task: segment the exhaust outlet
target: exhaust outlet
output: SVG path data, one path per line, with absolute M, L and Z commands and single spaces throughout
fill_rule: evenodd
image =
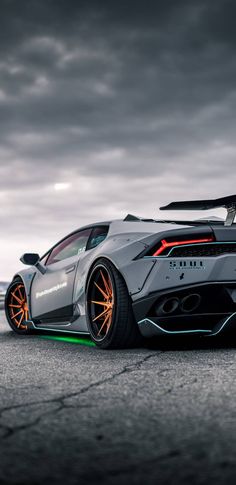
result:
M 201 300 L 201 298 L 200 294 L 194 293 L 196 294 L 190 294 L 186 296 L 181 300 L 180 307 L 181 311 L 185 313 L 189 313 L 192 312 L 197 309 L 200 304 Z
M 179 304 L 179 299 L 175 297 L 171 297 L 173 298 L 165 298 L 161 303 L 156 305 L 156 313 L 158 316 L 163 315 L 167 315 L 172 313 L 178 308 Z

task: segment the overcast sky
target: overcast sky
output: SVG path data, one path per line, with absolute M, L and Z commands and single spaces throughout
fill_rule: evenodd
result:
M 168 213 L 159 213 L 158 207 L 173 200 L 215 197 L 236 193 L 236 3 L 232 0 L 156 0 L 150 1 L 74 0 L 0 0 L 0 212 L 1 230 L 0 253 L 0 279 L 9 279 L 18 268 L 18 257 L 25 251 L 43 252 L 64 235 L 86 223 L 125 216 L 128 212 L 149 217 L 166 217 Z M 169 213 L 170 218 L 181 214 Z

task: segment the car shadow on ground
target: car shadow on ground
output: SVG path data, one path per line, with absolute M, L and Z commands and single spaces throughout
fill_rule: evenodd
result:
M 144 343 L 145 348 L 151 350 L 174 351 L 179 351 L 208 350 L 206 351 L 220 349 L 224 350 L 229 349 L 236 349 L 236 334 L 228 334 L 224 335 L 215 337 L 205 336 L 186 336 L 164 337 L 166 336 L 156 337 L 151 339 L 147 339 Z
M 193 351 L 204 350 L 208 351 L 232 349 L 236 349 L 236 334 L 231 333 L 216 337 L 196 336 L 164 336 L 154 337 L 150 339 L 143 339 L 142 344 L 135 348 L 138 350 L 169 351 Z M 79 344 L 83 346 L 92 347 L 96 350 L 100 350 L 92 341 L 88 336 L 84 336 L 77 334 L 66 334 L 54 332 L 39 331 L 32 332 L 32 335 L 17 335 L 13 332 L 4 329 L 2 336 L 10 340 L 18 340 L 20 345 L 21 340 L 25 340 L 35 338 L 43 339 L 47 341 L 58 341 L 58 343 Z M 104 352 L 112 352 L 111 350 L 101 351 Z M 119 348 L 119 352 L 123 351 Z M 126 352 L 130 349 L 125 349 Z M 112 350 L 114 352 L 117 350 Z

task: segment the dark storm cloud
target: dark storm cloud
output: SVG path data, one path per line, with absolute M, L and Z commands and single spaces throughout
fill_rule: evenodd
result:
M 235 192 L 235 138 L 236 62 L 235 57 L 236 37 L 234 24 L 236 2 L 225 0 L 206 1 L 174 0 L 140 2 L 40 0 L 1 0 L 0 7 L 0 200 L 1 204 L 0 217 L 8 238 L 13 235 L 24 242 L 26 228 L 34 234 L 42 234 L 46 244 L 81 223 L 102 218 L 119 217 L 127 211 L 157 215 L 157 207 L 170 199 L 218 195 Z M 53 185 L 59 182 L 71 184 L 69 192 L 56 192 Z M 20 206 L 21 214 L 15 217 L 16 211 Z

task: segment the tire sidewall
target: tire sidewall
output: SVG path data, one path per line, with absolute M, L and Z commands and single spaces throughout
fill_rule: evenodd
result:
M 113 267 L 112 263 L 106 260 L 102 259 L 96 262 L 93 267 L 90 273 L 87 284 L 86 297 L 86 318 L 89 331 L 92 339 L 99 347 L 104 348 L 108 348 L 113 340 L 113 335 L 115 331 L 116 321 L 117 321 L 119 304 L 117 291 L 116 286 L 115 274 L 116 268 Z M 90 320 L 90 312 L 88 306 L 88 301 L 90 289 L 90 285 L 94 274 L 99 268 L 104 269 L 108 272 L 109 276 L 111 279 L 113 288 L 114 296 L 114 304 L 112 322 L 111 326 L 106 336 L 102 339 L 97 339 L 93 332 Z
M 14 332 L 20 335 L 25 335 L 29 333 L 28 329 L 19 329 L 14 325 L 13 325 L 9 314 L 8 307 L 8 301 L 9 295 L 13 287 L 18 283 L 24 284 L 21 278 L 15 278 L 10 284 L 8 287 L 5 297 L 5 306 L 4 304 L 5 314 L 6 318 L 9 325 Z

